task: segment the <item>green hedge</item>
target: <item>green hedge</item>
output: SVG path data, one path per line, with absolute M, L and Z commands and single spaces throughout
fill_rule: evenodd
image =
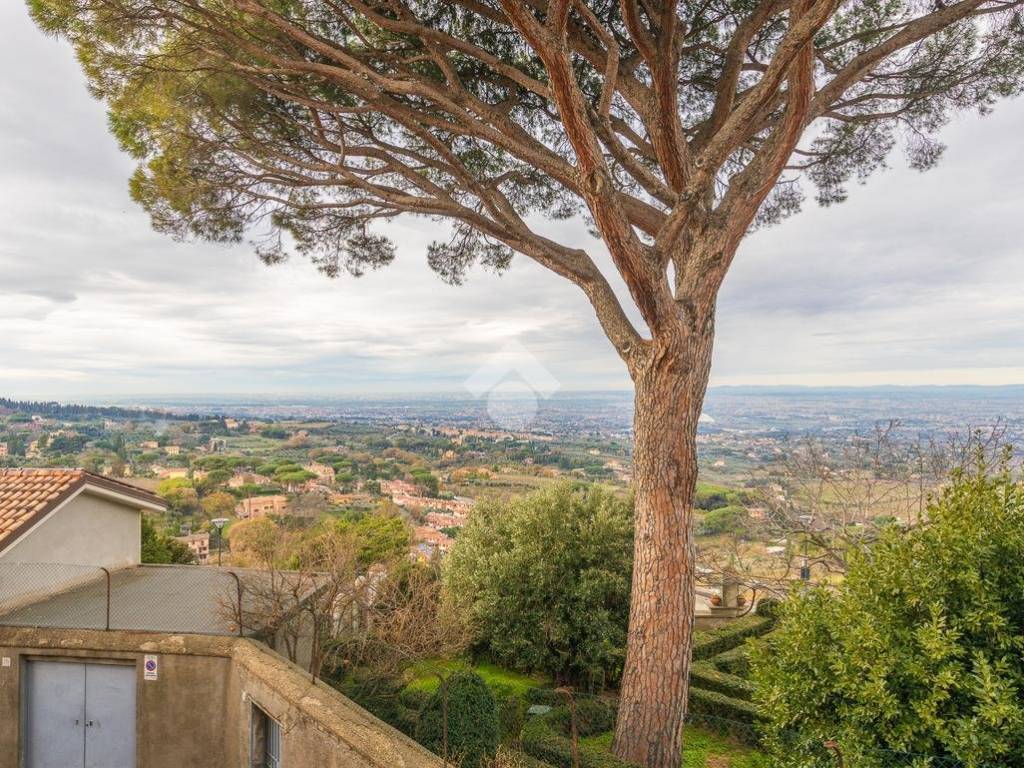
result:
M 752 697 L 754 690 L 753 683 L 737 675 L 720 671 L 710 662 L 703 661 L 694 663 L 691 668 L 690 679 L 691 689 L 696 688 L 721 693 L 730 697 L 749 701 Z
M 617 707 L 615 703 L 609 700 L 590 697 L 581 697 L 576 700 L 577 733 L 581 738 L 609 731 L 614 728 L 617 712 Z M 571 709 L 566 705 L 555 708 L 545 718 L 551 726 L 566 736 L 571 735 Z
M 517 744 L 520 739 L 521 733 L 526 721 L 526 715 L 527 705 L 519 696 L 495 694 L 495 698 L 497 703 L 500 741 L 504 744 Z
M 690 690 L 689 705 L 688 710 L 691 715 L 706 715 L 735 721 L 748 725 L 754 725 L 759 717 L 759 712 L 756 706 L 751 702 L 730 697 L 718 692 L 696 688 Z
M 499 728 L 497 704 L 485 681 L 477 674 L 470 672 L 457 672 L 450 677 L 431 697 L 419 716 L 416 729 L 416 740 L 436 754 L 455 759 L 464 768 L 478 768 L 495 755 L 499 740 Z M 445 742 L 445 714 L 447 718 L 447 755 L 443 755 Z M 443 701 L 447 690 L 447 706 Z
M 781 601 L 775 598 L 764 598 L 757 602 L 755 610 L 756 615 L 773 619 L 777 619 L 781 603 Z
M 747 616 L 734 620 L 719 628 L 694 633 L 693 650 L 692 659 L 697 660 L 705 660 L 731 650 L 744 643 L 747 638 L 761 635 L 769 631 L 775 622 L 772 618 L 754 615 Z
M 558 768 L 573 768 L 572 753 L 572 745 L 570 739 L 555 731 L 547 718 L 534 718 L 529 721 L 523 731 L 523 751 L 535 758 Z M 579 744 L 579 768 L 634 768 L 629 764 L 621 761 L 599 746 L 583 743 Z
M 417 711 L 422 710 L 432 696 L 432 691 L 424 688 L 403 688 L 399 694 L 399 701 L 402 706 Z
M 750 672 L 750 659 L 749 650 L 744 645 L 718 655 L 713 658 L 710 663 L 723 672 L 742 677 L 748 676 Z
M 410 737 L 415 738 L 419 716 L 419 710 L 409 708 L 399 703 L 394 708 L 394 720 L 391 724 Z
M 504 754 L 510 758 L 512 764 L 518 768 L 555 768 L 550 763 L 544 762 L 522 751 L 505 749 Z
M 690 689 L 688 716 L 691 722 L 722 732 L 727 733 L 748 744 L 758 744 L 759 710 L 750 702 L 733 698 L 717 692 L 699 689 Z
M 550 706 L 557 706 L 564 702 L 565 696 L 558 693 L 552 688 L 535 687 L 527 690 L 525 697 L 530 704 L 538 704 Z

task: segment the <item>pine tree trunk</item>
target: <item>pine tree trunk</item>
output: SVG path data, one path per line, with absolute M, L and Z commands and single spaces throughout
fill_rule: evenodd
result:
M 683 724 L 686 708 L 694 607 L 694 572 L 695 550 L 691 532 L 691 516 L 697 474 L 696 434 L 710 367 L 713 331 L 713 308 L 706 318 L 667 344 L 654 342 L 654 351 L 647 363 L 632 372 L 635 386 L 634 446 L 635 528 L 635 555 L 628 646 L 614 746 L 616 757 L 649 768 L 680 768 Z

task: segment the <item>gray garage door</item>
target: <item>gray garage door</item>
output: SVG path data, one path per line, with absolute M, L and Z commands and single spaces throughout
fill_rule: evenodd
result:
M 26 676 L 23 701 L 24 752 L 26 768 L 135 768 L 135 670 L 134 666 L 55 661 L 31 661 L 26 664 Z

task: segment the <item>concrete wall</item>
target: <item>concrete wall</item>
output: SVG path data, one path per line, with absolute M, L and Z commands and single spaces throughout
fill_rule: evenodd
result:
M 261 644 L 249 640 L 224 637 L 162 635 L 141 633 L 0 628 L 0 768 L 20 768 L 21 675 L 24 663 L 31 658 L 62 658 L 114 660 L 137 664 L 137 768 L 247 768 L 249 764 L 249 734 L 251 711 L 255 703 L 282 725 L 282 768 L 441 768 L 443 762 L 400 733 L 376 719 L 325 684 L 312 681 L 308 675 Z M 158 680 L 144 680 L 142 669 L 144 654 L 156 654 L 159 660 Z
M 240 766 L 225 738 L 229 725 L 228 693 L 231 679 L 231 642 L 222 638 L 153 636 L 142 634 L 65 630 L 0 630 L 0 768 L 20 768 L 21 742 L 21 677 L 28 659 L 69 659 L 119 661 L 135 664 L 137 671 L 137 768 L 225 767 Z M 156 681 L 143 680 L 143 659 L 146 652 L 159 655 L 159 675 Z M 10 659 L 10 667 L 4 667 L 2 659 Z
M 82 491 L 0 555 L 0 563 L 52 563 L 120 568 L 138 564 L 140 560 L 141 542 L 141 511 Z
M 249 719 L 253 703 L 280 723 L 282 732 L 282 768 L 442 768 L 442 761 L 403 734 L 377 719 L 324 683 L 314 681 L 297 667 L 260 644 L 240 639 L 235 646 L 232 689 L 241 711 L 236 721 L 236 749 L 240 766 L 248 766 Z

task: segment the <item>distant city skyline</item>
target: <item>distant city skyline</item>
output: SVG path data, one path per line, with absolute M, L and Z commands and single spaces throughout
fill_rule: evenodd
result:
M 146 214 L 128 198 L 127 180 L 133 166 L 108 133 L 103 107 L 89 97 L 70 47 L 37 32 L 20 2 L 0 7 L 0 24 L 10 32 L 0 60 L 8 74 L 0 84 L 5 109 L 0 116 L 0 395 L 73 401 L 148 395 L 327 395 L 463 391 L 463 383 L 492 353 L 511 340 L 524 344 L 567 391 L 626 390 L 630 382 L 580 291 L 521 257 L 502 278 L 477 270 L 463 288 L 446 287 L 426 267 L 425 244 L 445 231 L 439 223 L 409 219 L 386 225 L 400 249 L 396 264 L 358 280 L 347 276 L 331 282 L 301 259 L 272 269 L 261 265 L 246 244 L 224 247 L 196 242 L 178 243 L 151 231 Z M 1024 384 L 1024 270 L 1020 269 L 1024 221 L 1024 144 L 1018 137 L 1024 102 L 998 105 L 989 118 L 963 117 L 946 130 L 947 155 L 937 169 L 923 175 L 907 169 L 897 149 L 891 169 L 852 189 L 850 202 L 824 210 L 808 200 L 804 212 L 775 229 L 753 234 L 742 249 L 720 299 L 713 385 Z M 582 221 L 546 223 L 549 232 L 601 254 Z

